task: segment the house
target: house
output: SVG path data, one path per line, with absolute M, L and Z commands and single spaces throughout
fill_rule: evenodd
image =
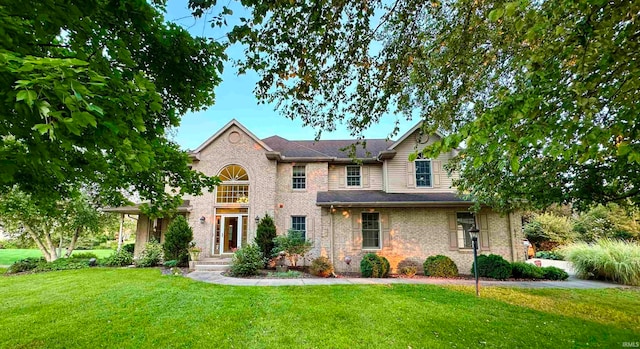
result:
M 451 177 L 442 167 L 456 154 L 452 151 L 433 159 L 420 158 L 409 162 L 409 154 L 438 139 L 438 135 L 424 136 L 418 124 L 396 141 L 373 139 L 366 141 L 366 151 L 358 148 L 355 161 L 344 148 L 352 144 L 354 140 L 291 141 L 277 136 L 260 139 L 237 121 L 232 120 L 191 153 L 193 169 L 221 179 L 222 183 L 214 192 L 186 198 L 178 213 L 186 215 L 194 231 L 194 239 L 205 257 L 225 256 L 254 240 L 258 220 L 266 214 L 273 216 L 279 235 L 290 229 L 300 230 L 314 246 L 309 257 L 328 256 L 338 271 L 358 271 L 361 257 L 370 251 L 386 256 L 394 270 L 402 261 L 413 260 L 420 265 L 429 255 L 444 254 L 453 259 L 462 273 L 469 273 L 473 259 L 469 231 L 474 225 L 480 229 L 479 252 L 499 254 L 509 261 L 523 260 L 521 221 L 519 213 L 499 214 L 486 207 L 475 213 L 468 211 L 472 203 L 457 196 Z M 113 209 L 122 213 L 139 214 L 136 247 L 137 252 L 152 237 L 162 240 L 168 221 L 164 219 L 149 220 L 134 207 Z M 347 256 L 351 257 L 351 265 L 344 263 Z

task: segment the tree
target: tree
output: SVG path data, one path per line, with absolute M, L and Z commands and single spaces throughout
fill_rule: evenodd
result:
M 62 243 L 69 240 L 64 257 L 69 257 L 74 249 L 79 237 L 85 233 L 94 233 L 104 230 L 102 215 L 87 195 L 77 191 L 72 193 L 69 199 L 59 201 L 43 199 L 37 196 L 32 196 L 14 188 L 7 193 L 0 195 L 0 213 L 5 229 L 27 237 L 33 240 L 47 261 L 54 261 L 62 256 L 56 248 L 62 249 Z
M 142 198 L 151 200 L 150 211 L 175 208 L 184 193 L 199 195 L 204 188 L 211 190 L 218 180 L 188 169 L 188 155 L 167 138 L 167 131 L 179 125 L 181 115 L 189 110 L 199 110 L 214 102 L 213 88 L 220 82 L 224 45 L 202 38 L 195 38 L 177 25 L 165 22 L 163 15 L 165 1 L 123 0 L 64 0 L 6 0 L 0 6 L 0 112 L 0 190 L 7 191 L 15 186 L 26 195 L 33 197 L 63 199 L 79 187 L 92 187 L 105 204 L 117 205 L 125 202 L 125 193 L 136 191 Z M 166 185 L 176 189 L 165 193 Z
M 580 209 L 592 204 L 612 202 L 640 204 L 640 145 L 638 129 L 640 74 L 640 1 L 530 1 L 419 0 L 328 2 L 284 1 L 268 2 L 249 0 L 241 2 L 253 14 L 232 29 L 229 41 L 244 44 L 247 56 L 239 62 L 239 71 L 256 70 L 261 77 L 256 87 L 257 98 L 265 102 L 275 102 L 279 110 L 288 118 L 301 118 L 304 123 L 320 130 L 334 130 L 342 122 L 356 136 L 388 113 L 407 118 L 419 118 L 424 121 L 424 132 L 441 131 L 446 136 L 423 150 L 430 157 L 457 147 L 462 148 L 449 170 L 459 171 L 458 189 L 478 202 L 505 210 L 517 208 L 543 208 L 552 203 L 572 203 Z M 192 7 L 201 10 L 216 2 L 191 0 Z
M 572 242 L 576 239 L 576 234 L 573 230 L 573 223 L 570 217 L 560 216 L 550 213 L 543 213 L 534 215 L 533 221 L 524 226 L 524 233 L 526 238 L 539 250 L 549 251 L 559 246 Z
M 169 225 L 165 234 L 165 240 L 163 245 L 165 260 L 176 260 L 180 266 L 188 265 L 188 260 L 189 254 L 188 250 L 190 242 L 193 240 L 193 231 L 184 216 L 178 214 Z
M 578 234 L 580 240 L 590 243 L 594 242 L 600 239 L 624 239 L 631 240 L 640 238 L 640 216 L 636 210 L 625 210 L 621 207 L 615 204 L 608 204 L 607 206 L 601 205 L 593 207 L 589 210 L 578 215 L 575 220 L 574 229 Z
M 277 237 L 275 224 L 271 216 L 270 217 L 267 213 L 260 221 L 257 228 L 255 242 L 260 249 L 262 253 L 265 258 L 269 258 L 274 247 L 273 239 Z

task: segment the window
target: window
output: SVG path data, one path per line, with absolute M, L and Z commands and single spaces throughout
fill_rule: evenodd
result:
M 249 204 L 249 178 L 245 169 L 238 165 L 228 165 L 220 171 L 218 176 L 223 183 L 216 188 L 216 203 L 237 204 Z
M 360 166 L 347 166 L 346 169 L 346 185 L 349 187 L 357 187 L 361 186 L 361 170 Z
M 416 186 L 419 187 L 432 187 L 431 174 L 431 160 L 417 159 L 419 160 L 415 160 L 415 164 Z
M 472 249 L 472 244 L 471 237 L 469 232 L 476 224 L 475 219 L 475 215 L 470 212 L 457 212 L 456 219 L 457 223 L 458 245 L 459 248 L 467 248 Z
M 379 213 L 362 212 L 362 217 L 362 245 L 363 249 L 380 249 L 380 230 Z
M 291 229 L 297 231 L 301 233 L 303 238 L 306 239 L 306 217 L 304 216 L 292 216 L 291 218 L 292 220 Z
M 293 166 L 293 184 L 292 188 L 295 189 L 305 189 L 306 187 L 306 179 L 305 166 L 303 165 L 295 165 L 297 166 Z

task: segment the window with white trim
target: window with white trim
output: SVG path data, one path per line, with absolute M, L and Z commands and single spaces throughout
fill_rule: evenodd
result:
M 306 239 L 306 216 L 291 216 L 291 229 L 297 231 L 301 233 L 303 238 Z
M 294 167 L 293 165 L 292 180 L 292 188 L 295 189 L 306 189 L 306 166 L 302 165 L 295 165 Z
M 362 245 L 363 249 L 381 249 L 380 220 L 379 213 L 375 212 L 363 212 L 361 216 L 362 220 Z
M 360 187 L 361 185 L 361 166 L 350 165 L 346 167 L 346 183 L 347 187 Z
M 472 244 L 471 237 L 469 231 L 476 225 L 475 214 L 471 212 L 457 212 L 456 217 L 458 240 L 458 247 L 472 249 Z
M 420 155 L 419 158 L 414 161 L 415 165 L 416 187 L 432 187 L 432 167 L 431 160 L 427 159 L 421 159 Z
M 235 204 L 249 204 L 249 178 L 245 169 L 241 166 L 233 164 L 227 166 L 221 170 L 218 176 L 222 183 L 216 189 L 216 203 Z

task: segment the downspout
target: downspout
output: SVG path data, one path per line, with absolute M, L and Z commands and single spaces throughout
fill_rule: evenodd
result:
M 510 211 L 507 213 L 508 223 L 509 238 L 511 250 L 511 262 L 515 262 L 515 258 L 516 254 L 515 249 L 513 238 L 512 223 L 512 215 Z
M 334 207 L 332 204 L 330 207 L 330 242 L 331 258 L 331 262 L 334 266 L 335 265 L 334 256 L 335 255 L 334 248 L 334 228 L 333 215 Z

